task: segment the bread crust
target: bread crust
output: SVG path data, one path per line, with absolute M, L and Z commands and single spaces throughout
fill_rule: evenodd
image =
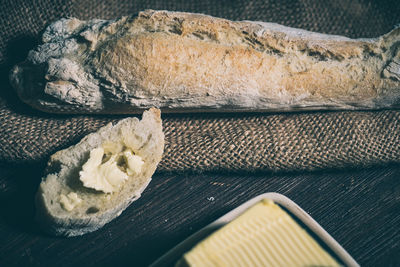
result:
M 63 19 L 49 26 L 43 36 L 44 44 L 31 52 L 25 62 L 15 67 L 11 74 L 11 80 L 22 100 L 41 110 L 59 113 L 136 113 L 153 105 L 168 112 L 199 111 L 257 111 L 335 109 L 370 109 L 395 108 L 399 106 L 400 86 L 400 27 L 381 37 L 370 39 L 354 39 L 338 36 L 315 33 L 271 23 L 243 21 L 236 22 L 200 14 L 147 10 L 134 16 L 108 21 L 99 20 L 81 21 L 74 19 Z

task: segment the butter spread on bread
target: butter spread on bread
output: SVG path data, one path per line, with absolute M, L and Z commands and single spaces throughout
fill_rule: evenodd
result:
M 81 235 L 98 229 L 119 215 L 134 201 L 140 197 L 143 190 L 147 187 L 158 164 L 161 159 L 164 147 L 164 135 L 162 131 L 162 124 L 159 110 L 154 108 L 144 112 L 141 120 L 134 117 L 123 119 L 114 125 L 111 123 L 101 128 L 97 132 L 87 135 L 77 144 L 52 155 L 36 196 L 37 219 L 44 230 L 56 235 L 72 236 Z
M 75 192 L 71 192 L 67 195 L 61 194 L 60 197 L 60 202 L 63 208 L 68 211 L 72 211 L 75 207 L 75 206 L 80 204 L 82 201 Z
M 104 150 L 101 146 L 90 151 L 90 155 L 88 160 L 82 167 L 82 171 L 80 171 L 80 180 L 82 181 L 84 186 L 108 193 L 118 191 L 119 189 L 128 178 L 134 174 L 138 174 L 141 172 L 141 168 L 144 163 L 141 158 L 142 157 L 133 154 L 132 150 L 126 148 L 124 151 L 120 151 L 114 154 Z

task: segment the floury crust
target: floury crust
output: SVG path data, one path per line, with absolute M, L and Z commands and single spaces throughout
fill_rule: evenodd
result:
M 201 111 L 273 111 L 327 109 L 377 109 L 398 107 L 400 94 L 400 27 L 381 37 L 370 39 L 350 39 L 345 37 L 315 33 L 271 23 L 243 21 L 236 22 L 200 14 L 147 10 L 134 16 L 111 20 L 97 20 L 81 21 L 74 18 L 60 20 L 50 25 L 42 36 L 43 44 L 30 52 L 26 61 L 16 66 L 11 73 L 11 81 L 21 99 L 35 108 L 53 113 L 136 113 L 153 106 L 168 112 Z

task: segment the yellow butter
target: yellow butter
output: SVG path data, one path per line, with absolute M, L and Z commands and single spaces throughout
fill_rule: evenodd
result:
M 183 259 L 178 262 L 176 266 L 341 266 L 322 247 L 281 208 L 270 200 L 263 200 L 249 209 L 240 216 L 213 234 L 197 245 L 190 251 L 184 255 Z
M 123 154 L 126 160 L 127 167 L 127 171 L 128 175 L 136 175 L 140 173 L 142 169 L 142 167 L 144 163 L 141 157 L 133 154 L 134 153 L 130 150 L 127 150 L 123 152 Z
M 106 193 L 110 193 L 118 190 L 121 185 L 128 179 L 128 175 L 119 168 L 117 164 L 117 154 L 111 155 L 109 159 L 106 162 L 102 163 L 102 159 L 104 154 L 104 148 L 99 147 L 90 151 L 90 156 L 87 162 L 82 166 L 82 170 L 80 173 L 80 179 L 85 187 L 92 188 Z
M 75 192 L 70 192 L 67 196 L 63 194 L 60 195 L 60 202 L 63 208 L 68 211 L 72 211 L 75 207 L 75 206 L 79 205 L 82 201 Z
M 82 169 L 79 173 L 80 179 L 85 187 L 92 188 L 99 191 L 103 191 L 105 193 L 110 193 L 118 191 L 128 178 L 133 175 L 138 175 L 142 170 L 142 166 L 144 163 L 141 157 L 133 153 L 131 149 L 127 148 L 122 151 L 124 147 L 120 144 L 106 143 L 101 147 L 98 147 L 90 151 L 89 159 L 83 164 Z

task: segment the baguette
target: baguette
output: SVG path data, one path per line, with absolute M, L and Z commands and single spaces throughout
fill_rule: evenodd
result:
M 43 44 L 30 52 L 25 62 L 15 66 L 11 73 L 11 82 L 22 100 L 32 106 L 41 110 L 56 113 L 137 113 L 154 105 L 167 112 L 204 111 L 274 111 L 328 109 L 371 109 L 398 108 L 400 100 L 400 27 L 378 38 L 366 39 L 352 39 L 340 36 L 322 34 L 287 27 L 272 23 L 244 21 L 236 22 L 200 14 L 147 10 L 136 15 L 113 20 L 96 20 L 82 21 L 75 18 L 62 19 L 50 25 L 42 36 Z
M 47 175 L 43 178 L 36 196 L 37 219 L 44 230 L 51 234 L 65 236 L 76 236 L 97 230 L 121 214 L 133 201 L 137 200 L 150 181 L 162 156 L 164 145 L 164 138 L 159 110 L 153 108 L 144 112 L 141 122 L 136 118 L 123 119 L 115 125 L 109 124 L 84 138 L 77 144 L 69 148 L 60 151 L 51 156 L 47 169 Z M 121 156 L 125 153 L 131 153 L 130 157 L 140 158 L 139 167 L 135 173 L 131 172 L 131 166 L 129 162 L 119 162 L 127 159 L 113 159 L 113 155 Z M 104 150 L 99 159 L 102 161 L 103 170 L 98 166 L 88 166 L 94 158 L 94 154 L 99 148 Z M 122 181 L 116 181 L 118 177 L 127 178 Z

